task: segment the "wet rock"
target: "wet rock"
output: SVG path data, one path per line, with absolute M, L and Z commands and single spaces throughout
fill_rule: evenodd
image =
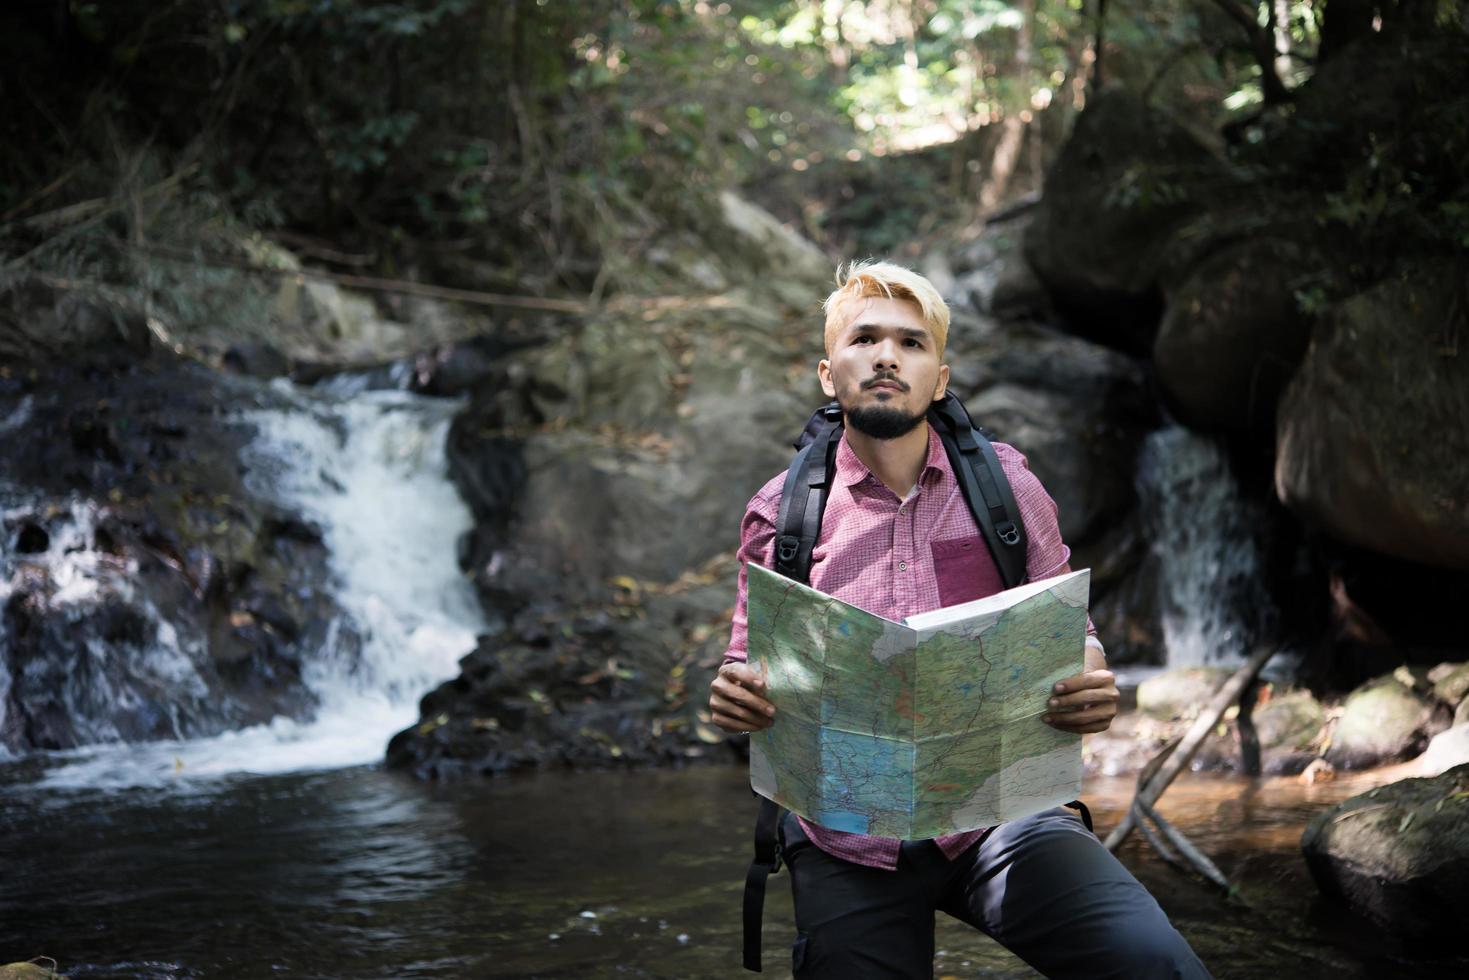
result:
M 20 554 L 38 554 L 48 552 L 50 545 L 50 538 L 44 528 L 35 523 L 27 522 L 21 526 L 15 537 L 14 550 Z
M 1331 736 L 1331 743 L 1325 754 L 1326 759 L 1337 768 L 1362 768 L 1408 758 L 1419 753 L 1432 735 L 1448 726 L 1448 712 L 1434 700 L 1414 690 L 1410 679 L 1388 674 L 1373 680 L 1353 691 L 1342 705 L 1342 713 Z
M 1313 877 L 1324 894 L 1339 899 L 1411 943 L 1440 945 L 1458 943 L 1463 923 L 1469 920 L 1469 766 L 1459 766 L 1433 778 L 1409 779 L 1356 796 L 1313 817 L 1302 836 L 1302 849 Z
M 1178 420 L 1196 429 L 1270 433 L 1273 429 L 1277 403 L 1305 351 L 1310 335 L 1310 320 L 1300 311 L 1295 292 L 1303 259 L 1298 248 L 1288 242 L 1264 240 L 1226 246 L 1203 260 L 1177 289 L 1169 291 L 1167 306 L 1153 348 L 1153 360 L 1160 382 Z
M 1149 108 L 1136 95 L 1117 87 L 1090 101 L 1045 179 L 1046 192 L 1025 237 L 1025 256 L 1060 310 L 1079 331 L 1117 347 L 1140 352 L 1150 348 L 1161 306 L 1158 278 L 1171 250 L 1173 234 L 1204 206 L 1200 185 L 1216 179 L 1221 169 L 1212 152 L 1178 124 Z
M 271 397 L 266 387 L 161 358 L 128 370 L 100 372 L 53 366 L 47 375 L 0 393 L 0 417 L 25 417 L 0 443 L 0 464 L 10 483 L 0 495 L 0 636 L 0 671 L 8 682 L 0 692 L 0 747 L 15 751 L 70 748 L 104 741 L 194 737 L 267 721 L 277 716 L 306 717 L 315 701 L 300 677 L 305 653 L 326 647 L 340 612 L 322 587 L 329 575 L 319 530 L 257 498 L 244 484 L 240 450 L 252 433 L 231 417 L 232 408 Z M 338 652 L 350 662 L 353 638 L 342 636 Z
M 1320 738 L 1327 716 L 1319 703 L 1308 691 L 1291 691 L 1274 697 L 1255 708 L 1252 716 L 1259 744 L 1261 772 L 1267 775 L 1293 775 L 1301 772 L 1318 759 Z M 1243 754 L 1236 749 L 1226 768 L 1243 769 Z M 1238 720 L 1229 722 L 1233 743 L 1239 744 L 1241 736 Z
M 1426 678 L 1432 684 L 1435 696 L 1441 701 L 1451 706 L 1456 706 L 1469 695 L 1469 663 L 1444 663 L 1438 665 L 1427 673 Z
M 1291 691 L 1271 698 L 1253 711 L 1253 720 L 1259 737 L 1262 750 L 1284 750 L 1289 751 L 1310 749 L 1319 736 L 1326 719 L 1322 705 L 1307 691 Z
M 1469 465 L 1469 358 L 1454 355 L 1448 327 L 1455 321 L 1465 269 L 1451 262 L 1422 264 L 1332 308 L 1313 333 L 1310 350 L 1281 403 L 1274 482 L 1280 499 L 1298 516 L 1342 541 L 1414 562 L 1459 569 L 1469 568 Z
M 1195 667 L 1168 671 L 1150 678 L 1138 686 L 1137 699 L 1139 711 L 1158 719 L 1190 718 L 1198 713 L 1228 676 L 1230 672 L 1222 668 L 1206 667 Z
M 280 377 L 290 373 L 291 367 L 289 359 L 279 350 L 268 342 L 256 341 L 233 345 L 222 354 L 221 362 L 224 367 L 237 373 L 265 379 Z
M 727 637 L 725 603 L 736 569 L 729 561 L 712 582 L 669 595 L 622 593 L 621 604 L 570 611 L 546 608 L 521 612 L 502 635 L 482 638 L 478 647 L 461 660 L 461 675 L 425 695 L 420 705 L 421 721 L 393 737 L 387 749 L 387 763 L 427 779 L 453 779 L 545 767 L 597 768 L 661 764 L 702 757 L 711 751 L 728 758 L 730 739 L 709 725 L 703 710 L 708 684 Z

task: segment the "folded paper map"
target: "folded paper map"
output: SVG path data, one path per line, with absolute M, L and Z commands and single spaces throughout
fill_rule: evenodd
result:
M 751 563 L 748 568 L 748 653 L 751 664 L 763 667 L 776 713 L 772 727 L 751 735 L 750 772 L 753 789 L 825 828 L 892 838 L 923 839 L 995 825 L 1079 798 L 1081 777 L 1081 736 L 1059 731 L 1040 721 L 1055 681 L 1082 672 L 1090 569 L 1069 573 L 894 623 Z

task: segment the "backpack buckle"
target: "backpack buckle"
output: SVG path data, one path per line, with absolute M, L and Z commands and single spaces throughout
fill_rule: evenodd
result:
M 795 561 L 799 551 L 800 540 L 794 535 L 784 535 L 777 539 L 776 548 L 776 557 L 779 562 L 787 565 Z
M 1004 521 L 997 524 L 995 529 L 1001 541 L 1008 545 L 1013 546 L 1019 543 L 1020 537 L 1019 530 L 1013 522 L 1009 521 Z

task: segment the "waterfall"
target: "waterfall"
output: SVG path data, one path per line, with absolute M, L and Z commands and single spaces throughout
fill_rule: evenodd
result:
M 445 433 L 460 403 L 394 391 L 344 392 L 338 388 L 302 389 L 276 381 L 270 408 L 244 409 L 239 417 L 258 433 L 243 456 L 250 491 L 319 525 L 330 558 L 330 587 L 345 615 L 332 632 L 351 631 L 362 643 L 326 642 L 304 662 L 302 676 L 319 703 L 311 721 L 285 719 L 208 738 L 100 745 L 50 755 L 41 785 L 47 788 L 181 785 L 237 773 L 270 773 L 355 765 L 380 761 L 388 737 L 417 720 L 417 701 L 428 689 L 458 674 L 457 660 L 472 649 L 486 625 L 472 586 L 456 566 L 457 539 L 472 527 L 472 517 L 446 476 Z M 166 644 L 172 634 L 163 622 L 154 642 Z
M 1167 668 L 1211 666 L 1230 667 L 1243 663 L 1253 642 L 1267 638 L 1277 616 L 1264 582 L 1260 537 L 1265 524 L 1261 508 L 1246 499 L 1223 451 L 1215 441 L 1176 425 L 1157 430 L 1148 437 L 1139 458 L 1138 487 L 1159 567 L 1159 607 L 1166 647 Z

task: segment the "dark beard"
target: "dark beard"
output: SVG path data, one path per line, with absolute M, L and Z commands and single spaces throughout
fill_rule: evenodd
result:
M 899 408 L 876 406 L 850 410 L 845 413 L 847 422 L 856 430 L 869 437 L 880 440 L 890 440 L 902 437 L 913 430 L 926 419 L 926 414 L 911 414 Z

